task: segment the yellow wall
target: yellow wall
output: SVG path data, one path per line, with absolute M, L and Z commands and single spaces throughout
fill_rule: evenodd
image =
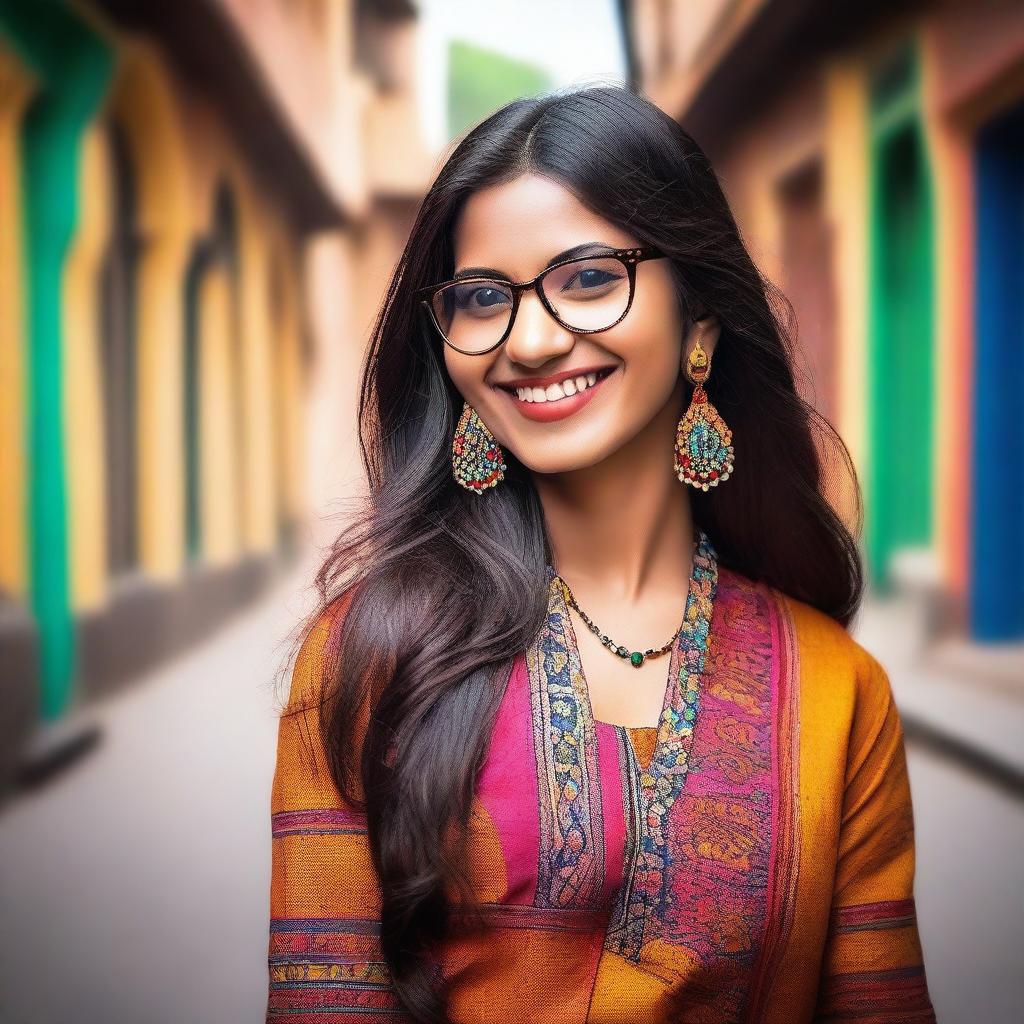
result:
M 303 334 L 304 330 L 302 284 L 300 276 L 301 258 L 283 229 L 279 229 L 274 246 L 277 257 L 272 270 L 277 280 L 281 305 L 275 326 L 274 348 L 276 421 L 275 426 L 276 435 L 278 504 L 284 515 L 294 521 L 299 519 L 306 502 L 304 437 L 303 422 L 307 401 L 303 369 Z
M 119 52 L 120 65 L 111 100 L 111 114 L 125 130 L 138 184 L 139 228 L 145 241 L 138 271 L 138 491 L 140 560 L 142 569 L 154 579 L 177 578 L 184 562 L 185 535 L 183 360 L 184 322 L 183 282 L 192 227 L 185 134 L 171 81 L 157 51 L 138 41 L 127 41 Z
M 235 185 L 239 216 L 241 366 L 238 367 L 244 437 L 242 445 L 244 496 L 242 523 L 244 550 L 249 553 L 269 552 L 276 546 L 273 388 L 280 385 L 273 379 L 272 360 L 269 241 L 266 220 L 245 180 L 237 178 Z
M 281 508 L 298 520 L 305 509 L 305 369 L 302 356 L 303 294 L 301 250 L 290 229 L 232 147 L 222 124 L 179 86 L 154 46 L 132 37 L 117 38 L 118 74 L 104 110 L 85 134 L 79 184 L 80 219 L 68 255 L 62 292 L 66 313 L 65 386 L 71 598 L 75 611 L 98 608 L 108 599 L 106 480 L 101 329 L 101 265 L 112 227 L 112 175 L 106 137 L 111 121 L 124 131 L 137 190 L 138 229 L 141 239 L 137 302 L 138 528 L 141 568 L 149 578 L 174 580 L 185 567 L 184 287 L 187 264 L 194 242 L 212 228 L 212 193 L 218 181 L 228 181 L 238 210 L 238 296 L 233 296 L 224 268 L 212 269 L 199 289 L 199 440 L 202 555 L 207 562 L 228 565 L 244 554 L 274 551 Z M 26 590 L 24 371 L 18 139 L 22 113 L 32 90 L 31 79 L 7 50 L 0 52 L 0 318 L 0 588 L 21 596 Z M 275 278 L 279 303 L 274 315 L 270 282 Z
M 79 191 L 80 216 L 64 270 L 63 301 L 66 310 L 64 348 L 65 444 L 67 453 L 70 602 L 76 612 L 101 605 L 107 592 L 106 480 L 102 350 L 100 331 L 100 283 L 101 263 L 110 232 L 110 171 L 102 125 L 94 122 L 83 137 Z
M 827 68 L 825 80 L 826 102 L 826 202 L 829 219 L 835 232 L 833 275 L 839 286 L 835 289 L 838 390 L 838 429 L 861 475 L 865 470 L 867 455 L 867 380 L 866 375 L 868 320 L 868 142 L 867 97 L 864 71 L 857 59 L 837 60 Z
M 22 272 L 19 133 L 22 115 L 33 88 L 31 78 L 10 52 L 0 45 L 0 439 L 0 589 L 23 598 L 27 590 L 26 479 L 24 407 L 25 346 Z
M 236 372 L 232 349 L 232 297 L 227 275 L 223 267 L 213 266 L 206 274 L 200 287 L 199 304 L 199 388 L 200 510 L 203 560 L 212 566 L 232 563 L 241 551 L 241 540 L 238 526 L 239 502 L 244 500 L 237 487 L 237 467 L 238 449 L 232 380 Z
M 199 101 L 179 94 L 156 53 L 133 41 L 126 49 L 111 112 L 127 129 L 139 176 L 142 229 L 149 242 L 140 272 L 139 322 L 140 540 L 144 570 L 157 577 L 177 574 L 184 563 L 183 295 L 185 270 L 193 242 L 211 231 L 217 184 L 227 183 L 237 211 L 238 295 L 221 271 L 200 286 L 200 510 L 203 557 L 224 564 L 245 553 L 262 554 L 275 550 L 280 489 L 286 486 L 296 506 L 303 498 L 299 480 L 286 484 L 279 467 L 277 440 L 285 414 L 291 422 L 292 449 L 301 452 L 301 404 L 297 284 L 291 281 L 292 306 L 282 328 L 272 323 L 270 290 L 272 257 L 283 250 L 299 261 L 289 233 L 235 151 L 212 110 Z M 279 363 L 280 334 L 292 336 L 283 343 L 294 352 Z M 304 462 L 290 459 L 293 474 L 303 475 Z M 283 387 L 291 392 L 286 403 L 278 398 Z

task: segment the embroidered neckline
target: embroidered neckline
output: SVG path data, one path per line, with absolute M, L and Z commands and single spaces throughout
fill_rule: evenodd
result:
M 564 638 L 581 675 L 579 709 L 588 727 L 584 733 L 592 734 L 599 727 L 609 727 L 626 736 L 632 728 L 657 728 L 657 739 L 651 763 L 640 775 L 640 787 L 647 820 L 651 825 L 653 842 L 659 847 L 664 844 L 664 822 L 685 781 L 690 743 L 699 710 L 700 690 L 718 576 L 717 553 L 704 530 L 697 526 L 683 624 L 672 650 L 658 725 L 653 727 L 633 727 L 601 722 L 595 718 L 579 655 L 576 634 L 562 590 L 554 582 L 555 571 L 549 562 L 546 567 L 550 598 L 564 626 Z
M 550 568 L 547 622 L 526 652 L 535 743 L 536 768 L 541 797 L 539 804 L 540 848 L 535 906 L 601 908 L 607 899 L 605 870 L 604 823 L 598 755 L 600 739 L 564 594 Z M 618 737 L 633 803 L 629 814 L 635 823 L 637 844 L 627 856 L 626 883 L 619 890 L 617 921 L 631 934 L 643 926 L 644 908 L 655 896 L 647 891 L 662 874 L 667 853 L 665 820 L 686 779 L 689 749 L 699 709 L 700 684 L 718 574 L 716 554 L 705 533 L 697 529 L 683 624 L 670 653 L 670 664 L 652 758 L 645 768 L 635 758 L 627 727 L 602 723 Z M 623 935 L 630 948 L 634 939 Z

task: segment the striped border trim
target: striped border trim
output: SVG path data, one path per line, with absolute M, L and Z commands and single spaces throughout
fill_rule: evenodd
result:
M 923 965 L 914 965 L 897 969 L 846 973 L 829 976 L 825 981 L 815 1022 L 826 1024 L 855 1020 L 863 1024 L 889 1024 L 895 1020 L 903 1024 L 935 1024 L 936 1017 L 929 997 Z
M 367 830 L 366 814 L 343 809 L 322 808 L 279 812 L 271 815 L 271 829 L 273 838 L 296 835 L 365 834 Z
M 355 1017 L 368 1022 L 383 1018 L 407 1020 L 392 987 L 390 973 L 380 949 L 380 922 L 373 919 L 345 918 L 273 918 L 270 922 L 270 938 L 268 954 L 269 984 L 267 1022 L 293 1021 L 297 1018 L 315 1017 L 324 1024 L 330 1024 L 337 1018 Z
M 913 898 L 908 898 L 840 907 L 836 908 L 833 914 L 833 929 L 836 934 L 842 934 L 866 930 L 898 928 L 916 925 L 916 910 Z

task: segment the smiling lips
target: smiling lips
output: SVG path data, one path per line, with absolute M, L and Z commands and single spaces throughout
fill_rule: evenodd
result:
M 560 380 L 543 387 L 517 387 L 514 393 L 503 387 L 499 388 L 509 396 L 520 413 L 532 420 L 548 422 L 564 418 L 576 412 L 588 403 L 614 369 L 610 368 Z

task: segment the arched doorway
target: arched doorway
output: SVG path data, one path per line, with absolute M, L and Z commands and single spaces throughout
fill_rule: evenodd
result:
M 238 322 L 238 242 L 236 204 L 228 186 L 221 182 L 216 191 L 210 232 L 194 244 L 185 279 L 185 350 L 183 384 L 183 420 L 185 432 L 185 471 L 184 506 L 186 551 L 189 562 L 221 554 L 236 543 L 241 534 L 240 510 L 243 425 L 241 421 L 240 348 Z
M 124 130 L 115 122 L 108 127 L 107 134 L 112 191 L 110 232 L 101 270 L 101 379 L 103 388 L 104 440 L 106 475 L 106 543 L 108 578 L 113 582 L 138 568 L 138 504 L 137 500 L 138 418 L 137 380 L 138 262 L 141 244 L 138 226 L 137 185 Z

